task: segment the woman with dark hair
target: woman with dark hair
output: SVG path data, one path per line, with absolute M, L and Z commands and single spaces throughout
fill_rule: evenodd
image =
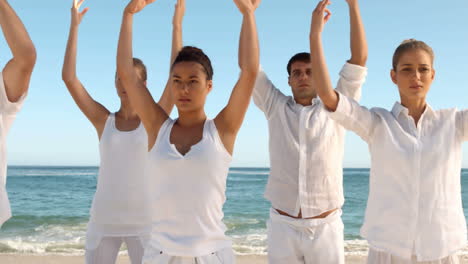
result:
M 127 87 L 121 82 L 118 73 L 115 77 L 115 83 L 120 101 L 120 108 L 116 113 L 112 113 L 90 96 L 76 75 L 76 61 L 78 30 L 79 25 L 87 10 L 79 11 L 83 1 L 73 0 L 70 33 L 62 73 L 64 82 L 77 105 L 94 126 L 98 134 L 100 154 L 101 159 L 96 192 L 92 205 L 86 238 L 86 263 L 115 263 L 121 244 L 125 242 L 132 263 L 141 263 L 144 251 L 144 242 L 148 239 L 151 228 L 151 207 L 149 181 L 144 172 L 147 155 L 147 134 L 127 94 Z M 171 63 L 182 46 L 182 21 L 185 10 L 185 0 L 179 0 L 175 7 Z M 146 84 L 147 76 L 146 67 L 140 59 L 131 58 L 132 70 L 140 81 Z M 164 112 L 170 113 L 173 106 L 169 93 L 169 82 L 159 102 Z
M 147 172 L 153 180 L 154 205 L 153 228 L 150 241 L 145 249 L 144 263 L 234 263 L 231 241 L 224 235 L 226 228 L 222 221 L 223 217 L 222 209 L 225 199 L 226 180 L 236 138 L 248 107 L 259 67 L 259 52 L 254 13 L 259 4 L 260 0 L 234 0 L 243 18 L 239 47 L 239 64 L 241 71 L 239 79 L 233 90 L 227 106 L 213 119 L 206 118 L 205 109 L 205 101 L 213 86 L 212 80 L 213 70 L 209 59 L 202 50 L 194 47 L 184 47 L 177 56 L 171 68 L 171 94 L 178 111 L 178 119 L 172 120 L 152 98 L 144 82 L 138 79 L 132 68 L 132 25 L 133 15 L 155 0 L 134 0 L 129 3 L 124 12 L 118 51 L 117 68 L 122 82 L 127 89 L 130 101 L 139 115 L 148 134 L 148 155 Z
M 392 81 L 397 85 L 401 101 L 396 103 L 391 111 L 380 108 L 367 109 L 348 97 L 332 89 L 322 47 L 321 34 L 323 27 L 329 16 L 327 6 L 330 0 L 324 0 L 319 3 L 313 14 L 310 39 L 312 62 L 314 70 L 313 78 L 316 83 L 317 91 L 331 117 L 346 128 L 355 132 L 368 143 L 371 156 L 371 166 L 369 196 L 364 223 L 361 229 L 361 235 L 368 240 L 370 248 L 368 260 L 368 264 L 447 264 L 460 263 L 455 252 L 466 245 L 467 232 L 461 197 L 460 173 L 461 169 L 462 143 L 468 140 L 468 110 L 459 111 L 455 109 L 434 110 L 428 105 L 426 98 L 435 76 L 433 51 L 426 43 L 412 39 L 404 41 L 396 50 L 393 59 L 393 66 L 390 73 Z

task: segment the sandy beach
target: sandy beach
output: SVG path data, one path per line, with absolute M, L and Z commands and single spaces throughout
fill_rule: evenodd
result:
M 20 255 L 0 254 L 0 263 L 5 264 L 65 264 L 84 264 L 84 256 L 64 256 L 52 255 L 42 256 Z M 267 260 L 266 256 L 252 255 L 245 256 L 237 256 L 237 264 L 267 264 Z M 353 256 L 347 256 L 346 259 L 346 263 L 354 264 L 358 264 L 365 263 L 365 257 Z M 117 264 L 130 264 L 128 256 L 119 256 Z M 468 263 L 468 262 L 461 262 L 464 263 Z
M 5 264 L 72 264 L 84 264 L 84 256 L 62 256 L 54 255 L 40 256 L 22 255 L 0 254 L 0 263 Z M 248 255 L 246 256 L 237 256 L 237 264 L 267 264 L 267 260 L 266 256 L 254 255 Z M 346 256 L 346 264 L 366 264 L 366 257 L 362 256 Z M 117 264 L 131 264 L 127 256 L 119 256 Z M 460 256 L 460 264 L 468 264 L 468 256 Z

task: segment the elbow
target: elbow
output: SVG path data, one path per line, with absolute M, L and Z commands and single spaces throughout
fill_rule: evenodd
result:
M 254 67 L 250 69 L 247 71 L 246 72 L 247 76 L 252 77 L 250 78 L 256 79 L 257 75 L 258 75 L 259 69 L 258 64 L 257 67 Z
M 34 67 L 35 64 L 37 59 L 37 54 L 36 49 L 32 43 L 24 53 L 24 58 L 26 62 L 26 64 L 31 65 L 29 66 Z
M 69 69 L 68 68 L 68 67 L 64 65 L 64 66 L 62 69 L 62 81 L 67 85 L 65 86 L 69 86 L 77 80 L 77 77 L 74 71 Z
M 62 81 L 66 84 L 64 85 L 68 86 L 76 80 L 76 76 L 73 74 L 68 73 L 65 69 L 63 70 L 62 71 Z
M 335 112 L 337 108 L 338 104 L 339 98 L 338 94 L 334 91 L 330 93 L 326 93 L 321 95 L 319 93 L 319 96 L 321 99 L 326 109 L 331 112 Z
M 258 68 L 257 70 L 251 69 L 253 70 L 248 69 L 250 70 L 246 70 L 241 73 L 245 76 L 246 80 L 247 79 L 253 83 L 255 83 L 258 73 Z
M 62 81 L 67 85 L 69 82 L 70 84 L 70 78 L 68 74 L 63 71 L 62 72 Z
M 361 66 L 365 66 L 367 62 L 368 56 L 368 54 L 367 53 L 363 53 L 358 55 L 353 55 L 349 61 L 348 61 L 349 63 Z
M 242 69 L 243 74 L 244 74 L 248 77 L 254 79 L 256 79 L 257 75 L 258 75 L 260 66 L 259 63 L 252 63 L 254 64 L 250 65 L 249 66 Z
M 36 49 L 32 44 L 31 46 L 27 48 L 22 52 L 20 58 L 19 56 L 17 60 L 21 66 L 22 71 L 27 72 L 32 72 L 33 69 L 36 63 L 37 57 Z

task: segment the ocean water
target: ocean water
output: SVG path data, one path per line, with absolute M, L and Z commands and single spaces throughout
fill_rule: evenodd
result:
M 74 255 L 83 254 L 86 229 L 91 202 L 96 187 L 97 167 L 9 167 L 8 172 L 7 188 L 14 217 L 5 223 L 0 231 L 0 253 L 25 254 L 55 254 Z M 269 172 L 269 168 L 232 168 L 229 173 L 227 185 L 227 199 L 224 209 L 225 216 L 224 220 L 228 228 L 227 234 L 232 238 L 236 254 L 266 254 L 266 221 L 268 217 L 270 203 L 263 198 L 263 194 Z M 345 251 L 347 255 L 362 255 L 367 253 L 367 244 L 359 235 L 359 229 L 362 223 L 368 192 L 369 169 L 344 169 L 344 175 L 345 197 L 346 201 L 343 210 L 343 219 L 345 226 Z M 468 211 L 468 170 L 463 170 L 461 175 L 465 216 Z M 464 252 L 468 254 L 468 247 Z M 124 247 L 121 253 L 125 253 Z

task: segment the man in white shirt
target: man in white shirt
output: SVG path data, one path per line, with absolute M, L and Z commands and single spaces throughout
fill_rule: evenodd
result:
M 31 76 L 36 60 L 36 53 L 35 48 L 23 24 L 7 1 L 8 0 L 0 0 L 0 24 L 6 40 L 11 50 L 13 57 L 6 65 L 0 74 L 0 226 L 11 217 L 11 212 L 6 189 L 6 171 L 7 167 L 6 162 L 6 137 L 17 113 L 20 109 L 28 89 Z
M 267 224 L 268 228 L 268 256 L 270 264 L 321 263 L 331 264 L 344 262 L 344 251 L 343 224 L 341 218 L 341 208 L 344 202 L 342 182 L 342 165 L 345 131 L 339 124 L 329 118 L 316 94 L 316 89 L 312 83 L 311 76 L 310 53 L 299 53 L 292 57 L 287 66 L 289 76 L 288 81 L 294 96 L 286 96 L 274 86 L 263 71 L 259 72 L 254 90 L 254 102 L 265 114 L 268 121 L 270 138 L 269 142 L 271 171 L 266 189 L 265 197 L 271 202 L 270 219 Z M 341 72 L 337 90 L 357 100 L 360 98 L 360 90 L 366 75 L 367 45 L 357 0 L 346 0 L 349 6 L 351 30 L 351 58 L 344 66 Z

